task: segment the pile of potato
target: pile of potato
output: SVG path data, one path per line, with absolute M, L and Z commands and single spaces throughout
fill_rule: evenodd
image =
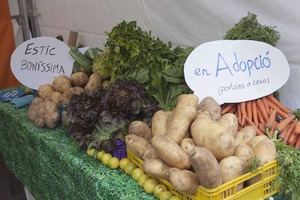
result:
M 178 102 L 174 110 L 170 111 L 157 111 L 153 117 L 151 127 L 140 121 L 135 121 L 130 124 L 128 134 L 125 138 L 126 147 L 143 160 L 143 167 L 144 171 L 154 177 L 167 179 L 178 192 L 186 192 L 191 194 L 195 194 L 199 185 L 208 188 L 215 188 L 248 172 L 251 164 L 254 160 L 258 160 L 260 166 L 270 162 L 276 159 L 276 148 L 274 142 L 264 135 L 256 135 L 256 128 L 249 126 L 239 129 L 237 117 L 233 114 L 229 113 L 221 115 L 221 107 L 213 98 L 207 97 L 199 102 L 198 97 L 192 94 L 183 94 L 178 97 Z M 244 185 L 252 183 L 244 183 L 238 186 L 237 191 L 242 189 Z
M 29 119 L 34 122 L 35 125 L 40 128 L 46 126 L 50 128 L 55 128 L 59 124 L 60 118 L 59 108 L 63 105 L 66 105 L 70 103 L 71 97 L 75 94 L 80 94 L 85 91 L 91 91 L 100 86 L 103 86 L 108 83 L 103 81 L 101 77 L 98 73 L 94 73 L 89 76 L 83 72 L 75 72 L 69 77 L 62 75 L 58 76 L 54 78 L 52 84 L 47 84 L 41 85 L 38 89 L 37 94 L 38 96 L 34 98 L 29 108 L 28 115 L 27 113 Z

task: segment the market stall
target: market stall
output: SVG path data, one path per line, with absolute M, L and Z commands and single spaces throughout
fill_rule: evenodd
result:
M 280 90 L 290 78 L 290 65 L 283 52 L 275 47 L 280 38 L 279 32 L 272 26 L 266 26 L 259 23 L 255 14 L 249 13 L 242 18 L 220 39 L 189 47 L 173 46 L 171 42 L 166 42 L 153 36 L 151 31 L 143 30 L 136 21 L 120 21 L 109 32 L 105 32 L 107 37 L 103 48 L 83 47 L 75 43 L 66 45 L 62 36 L 33 38 L 19 45 L 11 56 L 11 68 L 16 78 L 23 84 L 24 90 L 20 89 L 3 91 L 0 96 L 4 102 L 0 104 L 1 122 L 1 151 L 9 167 L 37 199 L 63 199 L 69 197 L 76 199 L 149 199 L 156 198 L 162 200 L 189 199 L 264 199 L 269 197 L 297 199 L 298 193 L 297 172 L 299 168 L 300 126 L 298 110 L 292 110 L 280 101 Z M 120 151 L 124 154 L 119 158 L 115 153 L 118 142 L 125 144 Z

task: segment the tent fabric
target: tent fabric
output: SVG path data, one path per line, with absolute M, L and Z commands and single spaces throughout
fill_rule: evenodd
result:
M 0 89 L 6 88 L 19 85 L 20 84 L 15 77 L 12 72 L 10 66 L 10 58 L 15 48 L 15 44 L 13 30 L 10 15 L 9 9 L 9 5 L 7 0 L 0 0 L 0 54 Z
M 106 1 L 102 0 L 55 0 L 51 1 L 41 0 L 35 0 L 41 33 L 44 36 L 54 36 L 63 35 L 65 41 L 68 41 L 68 36 L 71 30 L 79 32 L 78 42 L 86 46 L 102 48 L 106 38 L 105 31 L 108 32 L 116 25 L 123 20 L 129 21 L 134 19 L 142 29 L 151 31 L 153 35 L 158 37 L 164 41 L 169 41 L 176 45 L 184 47 L 191 46 L 195 47 L 205 42 L 222 39 L 226 32 L 231 28 L 243 17 L 249 12 L 256 14 L 259 22 L 264 25 L 273 26 L 280 33 L 281 37 L 276 47 L 284 53 L 290 65 L 291 72 L 290 77 L 286 84 L 279 90 L 281 95 L 281 101 L 287 106 L 292 109 L 300 108 L 300 92 L 299 88 L 300 66 L 300 12 L 300 1 L 260 0 L 246 1 L 232 0 L 226 1 L 210 0 L 212 1 L 202 0 L 183 1 L 177 0 L 153 0 L 149 1 L 143 0 L 127 0 L 125 1 L 113 0 Z

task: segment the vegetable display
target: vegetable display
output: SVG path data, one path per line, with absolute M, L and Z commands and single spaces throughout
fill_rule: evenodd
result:
M 253 126 L 248 125 L 239 130 L 238 117 L 233 114 L 221 114 L 221 106 L 211 97 L 202 99 L 199 103 L 198 97 L 192 94 L 181 94 L 175 108 L 165 117 L 167 118 L 164 123 L 166 132 L 152 135 L 152 139 L 147 141 L 143 136 L 132 133 L 125 136 L 125 141 L 128 149 L 144 161 L 143 167 L 144 171 L 154 177 L 168 180 L 177 191 L 187 192 L 191 194 L 195 194 L 197 187 L 195 183 L 202 187 L 210 189 L 218 187 L 250 171 L 254 165 L 261 166 L 276 160 L 276 150 L 274 142 L 265 135 L 260 135 L 256 136 L 256 130 Z M 179 118 L 183 121 L 183 134 L 180 133 L 180 138 L 170 136 L 173 131 L 167 132 L 175 121 L 180 126 L 180 122 Z M 163 113 L 159 110 L 154 115 L 152 119 L 152 125 L 156 124 L 156 114 Z M 151 150 L 151 158 L 146 152 L 145 146 Z M 183 185 L 179 183 L 183 180 L 189 180 L 187 185 Z M 244 183 L 235 188 L 239 190 L 243 189 Z M 135 138 L 134 146 L 130 138 Z M 261 137 L 260 141 L 255 137 Z
M 28 117 L 39 128 L 46 126 L 54 129 L 59 123 L 60 118 L 59 107 L 67 104 L 62 116 L 62 120 L 70 136 L 76 140 L 82 149 L 95 150 L 89 154 L 99 159 L 104 164 L 114 169 L 120 165 L 125 173 L 134 177 L 133 170 L 137 167 L 132 163 L 124 165 L 105 152 L 110 152 L 115 149 L 117 140 L 125 140 L 127 148 L 144 161 L 141 174 L 146 178 L 135 178 L 140 186 L 145 188 L 146 193 L 153 193 L 157 197 L 164 191 L 166 196 L 172 196 L 160 185 L 160 193 L 156 194 L 155 186 L 159 185 L 147 175 L 168 180 L 177 191 L 192 194 L 196 193 L 198 186 L 211 189 L 216 188 L 248 172 L 273 161 L 277 160 L 279 168 L 278 182 L 280 187 L 280 192 L 287 198 L 295 200 L 300 196 L 299 190 L 298 175 L 300 163 L 300 114 L 299 110 L 294 112 L 283 105 L 271 94 L 254 100 L 236 103 L 226 103 L 220 106 L 211 96 L 200 100 L 185 83 L 183 71 L 184 62 L 193 48 L 173 47 L 171 43 L 165 43 L 158 38 L 153 37 L 150 32 L 143 31 L 134 21 L 128 22 L 123 21 L 107 33 L 108 38 L 103 51 L 96 48 L 90 48 L 82 54 L 77 47 L 70 47 L 70 54 L 75 60 L 72 74 L 69 78 L 65 76 L 55 77 L 52 84 L 41 85 L 38 91 L 38 96 L 33 101 L 29 108 Z M 259 24 L 255 14 L 250 13 L 243 18 L 234 27 L 226 32 L 224 39 L 235 40 L 240 39 L 261 41 L 275 46 L 280 38 L 279 33 L 272 27 Z M 260 180 L 260 175 L 236 187 L 236 192 Z

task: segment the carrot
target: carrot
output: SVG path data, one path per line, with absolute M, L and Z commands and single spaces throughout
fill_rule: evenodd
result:
M 247 117 L 245 117 L 247 123 L 252 126 L 255 127 L 256 131 L 256 134 L 258 135 L 262 135 L 265 133 L 263 132 L 262 131 L 257 128 L 259 127 L 256 127 L 254 123 Z
M 276 127 L 276 129 L 280 132 L 287 126 L 292 122 L 296 120 L 293 119 L 295 119 L 295 115 L 290 115 L 289 117 L 280 121 L 279 122 Z
M 294 146 L 296 144 L 297 140 L 299 134 L 297 133 L 299 133 L 298 130 L 294 129 L 298 126 L 296 125 L 300 123 L 297 122 L 299 122 L 297 118 L 296 120 L 295 118 L 296 124 L 293 129 L 291 136 L 290 134 L 290 138 L 289 138 L 287 143 L 289 144 L 287 145 Z
M 276 120 L 277 109 L 273 109 L 275 110 L 272 110 L 268 119 L 265 124 L 265 127 L 269 129 L 269 130 L 273 128 Z
M 234 114 L 236 112 L 237 108 L 237 107 L 234 103 L 234 106 L 227 112 L 230 113 Z
M 270 101 L 268 103 L 271 108 L 273 109 L 277 109 L 277 115 L 278 115 L 285 119 L 285 117 L 286 119 L 289 115 L 280 109 L 280 108 Z
M 253 121 L 256 126 L 258 126 L 258 117 L 257 108 L 256 101 L 254 100 L 251 101 L 252 113 Z
M 292 114 L 293 112 L 289 109 L 287 108 L 279 101 L 271 94 L 269 95 L 267 95 L 266 98 L 274 104 L 283 111 L 288 114 Z
M 298 136 L 298 135 L 291 133 L 289 138 L 288 139 L 287 144 L 291 146 L 294 146 L 297 140 Z
M 276 130 L 276 127 L 278 123 L 276 120 L 274 123 L 274 126 L 270 129 L 269 130 L 269 134 L 272 135 L 273 135 L 275 130 Z
M 222 108 L 221 111 L 221 113 L 222 115 L 228 113 L 231 109 L 235 107 L 235 103 L 225 103 L 227 104 L 223 104 L 221 108 Z
M 294 129 L 294 134 L 299 135 L 300 133 L 300 121 L 298 121 Z
M 246 117 L 247 117 L 246 106 L 246 102 L 242 102 L 240 103 L 241 105 L 241 125 L 244 126 Z
M 258 110 L 257 108 L 258 119 L 259 123 L 265 124 L 265 120 L 264 120 L 260 110 L 257 106 Z
M 287 127 L 282 131 L 278 134 L 278 136 L 279 138 L 284 139 L 287 131 L 289 127 Z
M 251 103 L 252 105 L 251 101 L 247 101 L 246 104 L 246 110 L 247 114 L 246 112 L 248 118 L 251 120 L 253 120 L 252 115 L 252 107 Z
M 297 140 L 295 146 L 298 150 L 300 147 L 300 135 L 298 135 Z
M 271 110 L 270 112 L 270 106 L 269 108 L 268 102 L 266 98 L 267 97 L 262 97 L 261 99 L 263 102 L 266 108 L 267 113 L 270 115 Z
M 262 123 L 258 123 L 258 127 L 257 125 L 258 129 L 262 132 L 265 132 L 265 127 Z
M 261 99 L 257 99 L 257 105 L 265 122 L 268 120 L 268 113 L 266 107 Z
M 237 105 L 237 112 L 238 122 L 240 126 L 242 122 L 241 118 L 242 120 L 241 115 L 241 105 L 239 102 Z
M 290 137 L 295 126 L 297 122 L 295 119 L 291 124 L 290 122 L 287 130 L 283 139 L 285 143 L 287 143 Z

